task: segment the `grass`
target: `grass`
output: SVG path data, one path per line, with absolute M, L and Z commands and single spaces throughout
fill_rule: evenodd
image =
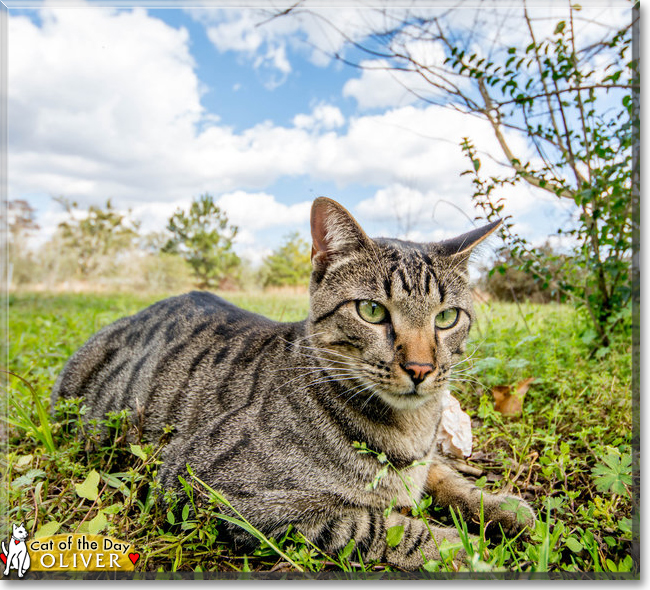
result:
M 428 497 L 413 507 L 413 514 L 429 521 L 456 526 L 467 544 L 469 560 L 463 568 L 487 576 L 503 571 L 519 575 L 577 575 L 581 572 L 604 572 L 607 577 L 621 571 L 638 578 L 639 565 L 633 558 L 633 510 L 638 494 L 632 469 L 631 341 L 622 340 L 590 359 L 586 324 L 572 308 L 561 306 L 490 304 L 477 307 L 477 322 L 468 345 L 469 360 L 459 368 L 452 390 L 472 419 L 474 439 L 473 456 L 459 466 L 485 491 L 507 490 L 526 498 L 538 513 L 538 522 L 529 537 L 488 542 L 480 533 L 472 545 L 456 515 L 430 505 Z M 110 443 L 102 443 L 92 426 L 79 421 L 84 409 L 74 402 L 61 402 L 53 419 L 47 412 L 51 387 L 67 358 L 94 332 L 117 318 L 131 314 L 162 297 L 146 295 L 66 294 L 14 294 L 9 297 L 8 393 L 3 410 L 7 443 L 3 462 L 4 480 L 2 538 L 7 539 L 12 522 L 24 521 L 32 537 L 65 532 L 98 532 L 133 542 L 143 557 L 137 569 L 147 572 L 189 572 L 192 577 L 210 576 L 207 572 L 228 572 L 244 577 L 260 571 L 286 575 L 299 571 L 346 576 L 353 572 L 382 577 L 391 569 L 384 564 L 363 563 L 352 544 L 338 555 L 327 555 L 291 529 L 280 539 L 268 539 L 256 534 L 261 546 L 249 555 L 239 554 L 225 541 L 220 510 L 228 500 L 190 476 L 186 484 L 190 496 L 207 500 L 175 511 L 154 500 L 159 487 L 155 479 L 161 447 L 147 443 L 133 444 L 126 441 L 124 414 L 109 415 Z M 225 294 L 234 303 L 277 319 L 292 321 L 306 317 L 308 299 L 303 295 Z M 496 410 L 489 388 L 499 385 L 513 385 L 534 377 L 523 403 L 521 416 L 507 418 Z M 423 575 L 451 575 L 453 549 L 442 548 L 449 559 L 423 564 Z M 378 476 L 393 468 L 377 459 Z M 234 517 L 246 528 L 244 516 Z

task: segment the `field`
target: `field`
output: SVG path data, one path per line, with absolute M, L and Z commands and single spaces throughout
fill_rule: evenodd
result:
M 537 512 L 537 524 L 527 537 L 487 541 L 478 528 L 465 565 L 449 559 L 423 564 L 421 576 L 452 575 L 459 568 L 487 578 L 508 571 L 512 576 L 531 577 L 540 574 L 565 577 L 596 576 L 639 577 L 633 538 L 638 538 L 638 523 L 633 520 L 638 493 L 632 462 L 631 341 L 623 340 L 594 355 L 590 354 L 588 329 L 578 313 L 568 306 L 489 303 L 477 305 L 478 319 L 468 345 L 468 359 L 459 369 L 451 390 L 471 417 L 474 437 L 473 456 L 458 466 L 485 491 L 507 489 L 527 499 Z M 112 444 L 103 444 L 81 425 L 79 403 L 61 404 L 52 418 L 49 414 L 49 392 L 66 359 L 92 334 L 115 319 L 139 310 L 162 296 L 132 295 L 13 294 L 9 296 L 8 388 L 3 429 L 8 444 L 3 459 L 4 481 L 2 539 L 9 538 L 11 523 L 24 521 L 31 538 L 65 532 L 97 532 L 133 542 L 142 556 L 136 569 L 143 572 L 187 572 L 192 577 L 210 576 L 207 572 L 227 572 L 244 578 L 252 572 L 274 572 L 276 576 L 305 572 L 342 576 L 389 577 L 390 568 L 384 564 L 361 563 L 352 546 L 338 556 L 326 555 L 291 531 L 282 539 L 266 539 L 252 555 L 236 554 L 222 539 L 218 509 L 202 509 L 192 518 L 186 510 L 176 514 L 157 501 L 155 475 L 160 447 L 144 442 L 136 446 L 124 440 L 124 416 L 116 415 L 106 420 L 113 433 Z M 307 316 L 307 296 L 226 293 L 225 297 L 237 304 L 276 319 L 293 321 Z M 495 402 L 492 392 L 518 388 L 526 393 L 515 416 L 506 416 Z M 456 526 L 448 513 L 421 502 L 420 517 Z M 213 494 L 214 505 L 224 500 Z

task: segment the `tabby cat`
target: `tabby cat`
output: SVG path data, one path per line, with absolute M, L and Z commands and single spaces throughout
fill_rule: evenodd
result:
M 179 475 L 188 479 L 186 463 L 200 479 L 221 492 L 256 527 L 268 536 L 280 537 L 290 524 L 323 550 L 336 553 L 353 538 L 365 560 L 378 560 L 406 569 L 418 569 L 425 559 L 438 559 L 441 540 L 459 541 L 454 528 L 432 528 L 433 538 L 423 522 L 398 511 L 429 493 L 438 505 L 456 507 L 467 520 L 477 519 L 482 492 L 449 467 L 435 449 L 442 399 L 454 363 L 463 352 L 473 313 L 466 266 L 471 250 L 497 228 L 498 222 L 441 243 L 416 243 L 392 239 L 370 239 L 341 204 L 323 197 L 315 199 L 310 217 L 313 243 L 309 318 L 299 323 L 279 323 L 243 310 L 207 292 L 195 292 L 161 301 L 131 317 L 124 318 L 98 332 L 70 359 L 55 384 L 52 398 L 85 397 L 89 418 L 103 418 L 107 412 L 128 408 L 147 439 L 157 441 L 167 424 L 175 427 L 171 441 L 165 448 L 159 477 L 164 487 L 180 491 Z M 534 521 L 533 512 L 523 500 L 503 495 L 483 494 L 485 518 L 512 535 Z M 396 471 L 390 469 L 374 489 L 368 489 L 380 466 L 375 455 L 359 453 L 353 442 L 363 442 L 411 478 L 410 496 Z M 387 528 L 402 524 L 403 538 L 396 547 L 386 545 Z M 251 544 L 253 538 L 234 525 L 230 531 L 236 542 Z M 384 511 L 395 497 L 397 507 L 386 517 Z

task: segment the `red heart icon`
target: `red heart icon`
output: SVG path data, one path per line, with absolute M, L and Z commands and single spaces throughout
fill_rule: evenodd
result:
M 141 554 L 137 553 L 129 553 L 128 555 L 129 559 L 133 562 L 134 566 L 139 559 Z
M 3 562 L 5 565 L 7 561 L 7 557 L 3 554 L 5 553 L 0 553 L 0 558 Z

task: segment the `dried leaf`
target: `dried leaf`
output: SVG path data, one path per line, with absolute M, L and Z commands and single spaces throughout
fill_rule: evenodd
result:
M 503 415 L 511 417 L 521 416 L 522 412 L 524 397 L 530 386 L 536 377 L 531 377 L 517 384 L 513 392 L 513 387 L 509 385 L 503 385 L 492 387 L 492 393 L 495 403 L 495 409 Z
M 452 396 L 449 391 L 445 391 L 442 401 L 442 413 L 438 433 L 438 441 L 443 452 L 460 458 L 470 456 L 472 452 L 472 433 L 470 417 L 462 410 L 457 399 Z
M 531 377 L 517 384 L 516 391 L 517 395 L 519 395 L 522 399 L 529 389 L 531 384 L 535 381 L 536 377 Z

